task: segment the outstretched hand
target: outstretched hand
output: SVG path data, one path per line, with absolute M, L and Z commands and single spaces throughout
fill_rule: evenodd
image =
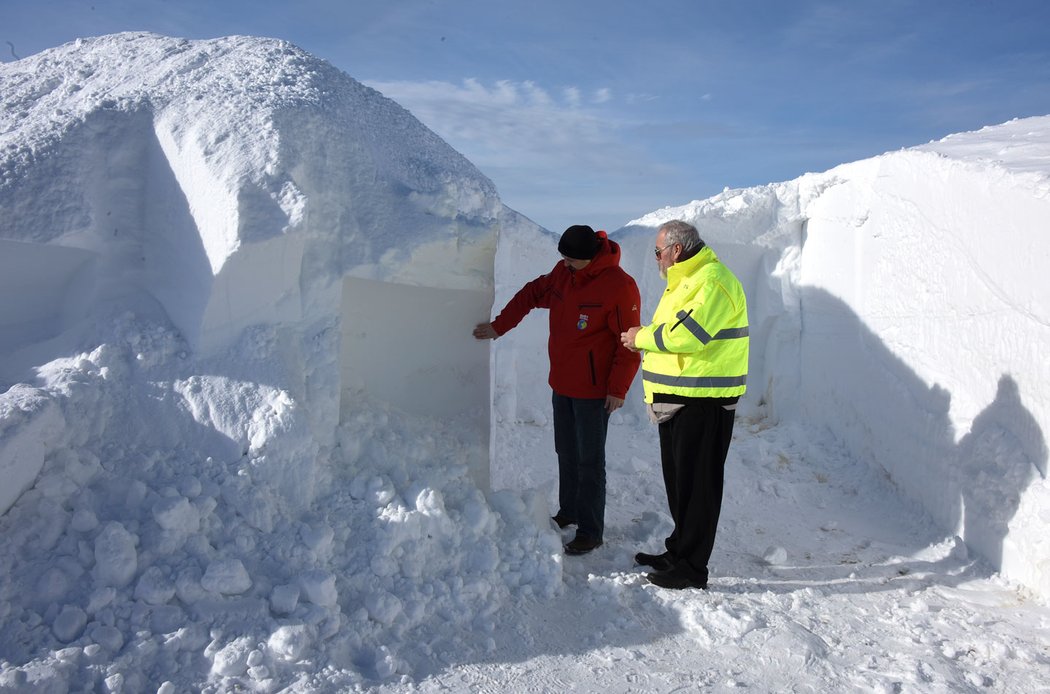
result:
M 477 340 L 491 339 L 495 339 L 499 336 L 490 322 L 477 324 L 473 331 L 473 335 Z
M 640 351 L 635 345 L 635 338 L 641 327 L 637 326 L 631 328 L 625 332 L 621 333 L 621 343 L 628 349 L 635 352 Z

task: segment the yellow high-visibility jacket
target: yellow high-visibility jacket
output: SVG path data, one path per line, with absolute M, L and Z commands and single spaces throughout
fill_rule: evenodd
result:
M 655 311 L 651 324 L 641 328 L 636 337 L 635 346 L 643 350 L 642 373 L 645 403 L 653 403 L 655 394 L 701 398 L 732 398 L 744 395 L 748 368 L 749 336 L 745 294 L 739 281 L 709 247 L 704 247 L 694 256 L 671 266 L 668 270 L 667 287 Z

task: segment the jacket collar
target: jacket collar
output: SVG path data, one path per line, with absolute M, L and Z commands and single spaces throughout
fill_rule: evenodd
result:
M 700 267 L 709 263 L 719 261 L 712 249 L 706 245 L 693 255 L 685 260 L 677 262 L 668 269 L 667 276 L 668 288 L 676 286 L 682 279 L 691 275 Z

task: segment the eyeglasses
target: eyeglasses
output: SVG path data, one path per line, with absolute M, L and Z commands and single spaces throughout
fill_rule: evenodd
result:
M 654 250 L 655 256 L 658 260 L 661 258 L 662 254 L 666 249 L 676 245 L 673 243 L 667 245 L 662 248 L 658 248 Z

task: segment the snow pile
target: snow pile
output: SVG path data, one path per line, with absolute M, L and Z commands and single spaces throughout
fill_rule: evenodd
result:
M 0 469 L 6 482 L 0 492 L 0 645 L 0 690 L 27 691 L 84 687 L 123 691 L 251 688 L 266 691 L 318 677 L 334 688 L 425 671 L 434 663 L 487 649 L 497 610 L 519 596 L 552 594 L 560 588 L 560 544 L 542 524 L 547 502 L 535 494 L 482 493 L 488 462 L 488 349 L 470 337 L 470 328 L 489 313 L 496 237 L 505 218 L 518 227 L 529 223 L 503 208 L 489 180 L 399 106 L 284 41 L 239 37 L 192 42 L 144 34 L 122 34 L 76 42 L 0 67 Z M 412 386 L 444 399 L 441 413 L 404 413 Z M 456 348 L 452 369 L 442 354 Z
M 831 430 L 856 456 L 885 471 L 899 488 L 920 503 L 943 528 L 957 534 L 1007 576 L 1050 598 L 1050 488 L 1045 431 L 1050 430 L 1050 370 L 1042 350 L 1050 341 L 1050 289 L 1043 266 L 1050 246 L 1050 116 L 1015 121 L 763 187 L 727 191 L 713 198 L 655 212 L 631 223 L 618 237 L 625 248 L 625 267 L 639 279 L 643 296 L 651 302 L 661 288 L 650 255 L 654 229 L 669 218 L 690 220 L 743 281 L 749 296 L 753 361 L 743 413 L 768 415 L 775 421 L 797 421 Z
M 727 472 L 727 494 L 710 592 L 679 594 L 648 587 L 630 559 L 637 549 L 655 550 L 669 529 L 654 430 L 645 420 L 638 388 L 612 420 L 607 545 L 563 567 L 559 535 L 548 526 L 554 471 L 546 377 L 546 314 L 537 312 L 493 345 L 494 488 L 511 490 L 483 493 L 488 426 L 488 349 L 469 329 L 557 260 L 556 236 L 501 206 L 489 181 L 395 104 L 285 42 L 246 38 L 194 42 L 130 33 L 86 40 L 0 67 L 0 470 L 0 691 L 313 691 L 512 688 L 674 689 L 687 687 L 895 691 L 910 688 L 1035 687 L 1046 679 L 1045 611 L 973 558 L 957 534 L 1010 578 L 1048 596 L 1047 371 L 1037 347 L 1048 342 L 1046 284 L 1034 273 L 1045 248 L 1050 118 L 1019 121 L 799 178 L 660 210 L 615 233 L 650 313 L 664 287 L 651 258 L 654 227 L 668 218 L 688 218 L 743 280 L 750 299 L 753 365 Z M 896 499 L 886 477 L 923 506 L 944 532 Z
M 3 295 L 22 297 L 0 307 L 0 384 L 31 380 L 32 368 L 52 358 L 105 343 L 123 314 L 175 328 L 194 357 L 212 360 L 201 377 L 179 389 L 197 422 L 228 437 L 226 453 L 261 450 L 261 442 L 297 439 L 306 459 L 320 459 L 334 442 L 347 366 L 340 363 L 340 314 L 369 297 L 344 296 L 348 277 L 476 293 L 471 309 L 492 299 L 491 265 L 502 207 L 489 180 L 401 108 L 324 63 L 283 42 L 241 38 L 194 42 L 137 34 L 81 41 L 4 66 L 4 125 L 0 137 L 0 217 L 4 218 L 0 278 Z M 230 381 L 259 379 L 259 365 L 236 376 L 237 358 L 245 352 L 267 354 L 266 382 L 278 391 L 233 411 L 213 400 L 238 387 Z M 316 474 L 298 467 L 292 474 L 255 456 L 257 465 L 298 504 L 309 500 Z M 377 361 L 412 362 L 400 351 L 372 345 Z M 255 423 L 250 442 L 237 429 L 246 419 Z M 40 460 L 27 443 L 17 455 Z M 484 363 L 484 351 L 470 344 L 476 362 Z M 466 326 L 474 316 L 455 316 Z

